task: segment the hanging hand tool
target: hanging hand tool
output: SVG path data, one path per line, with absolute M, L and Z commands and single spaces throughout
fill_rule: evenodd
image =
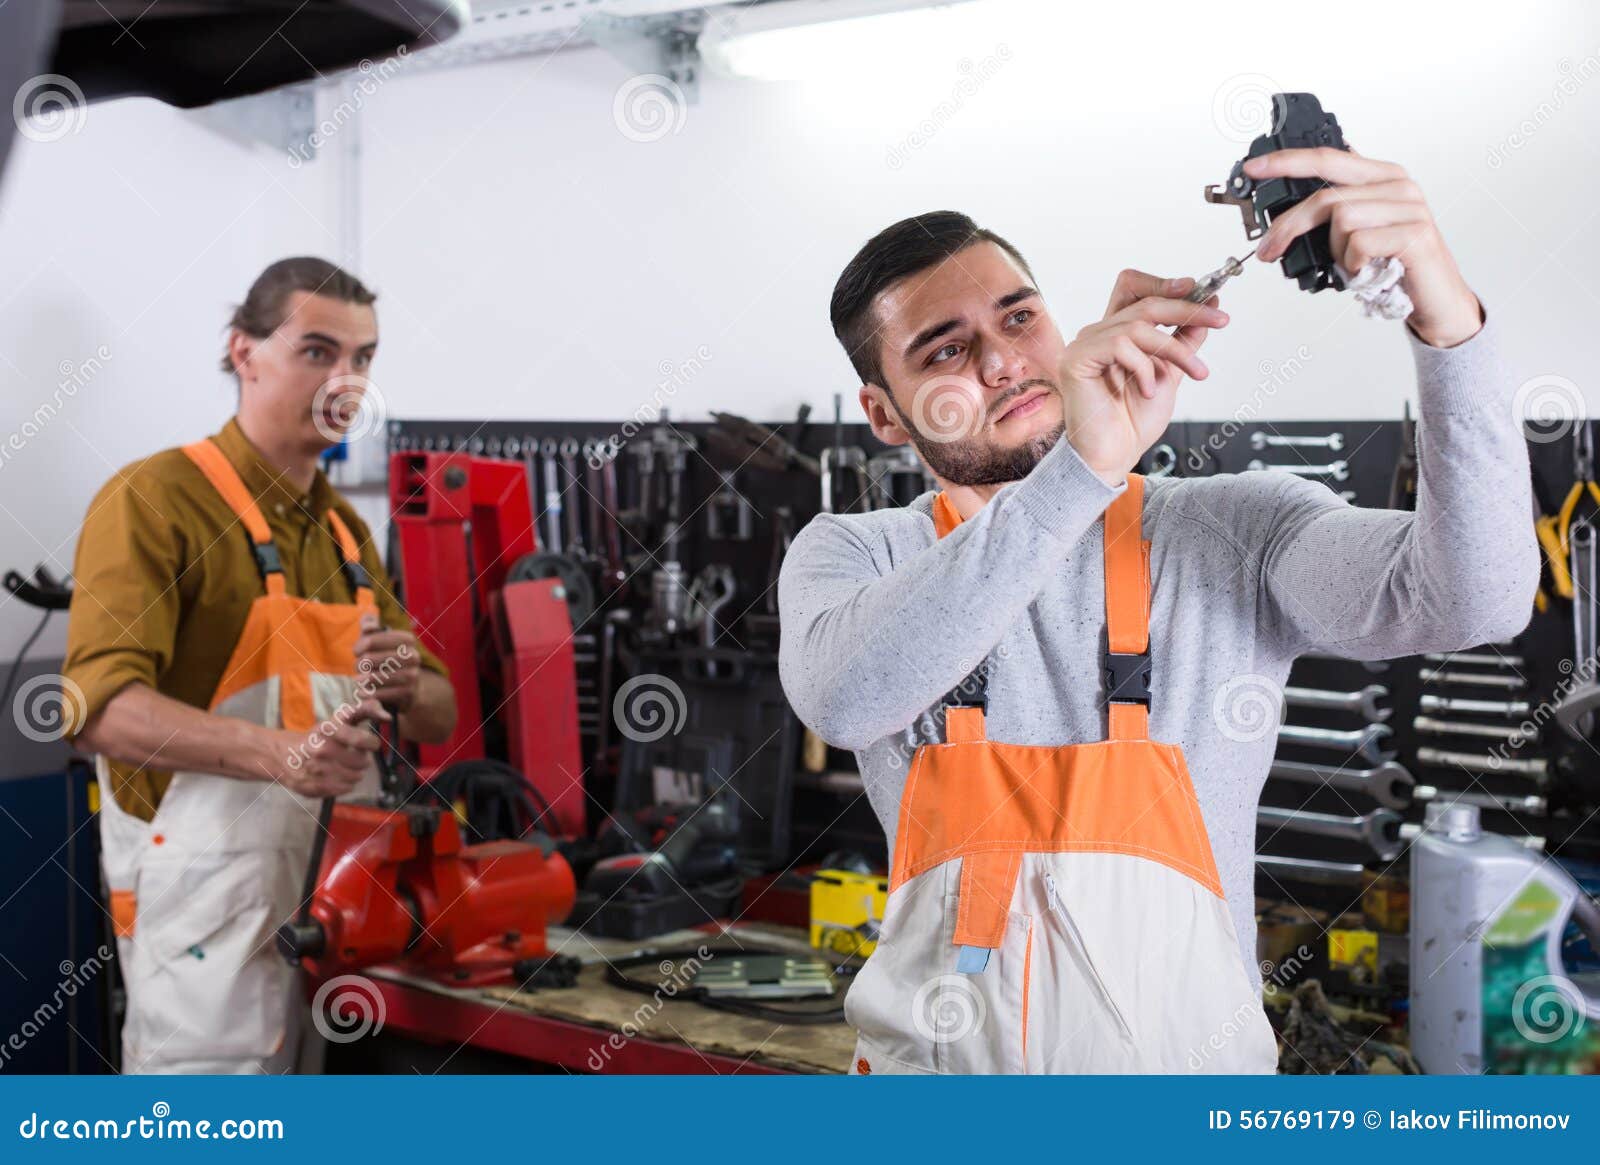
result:
M 1416 499 L 1418 466 L 1415 427 L 1411 414 L 1410 401 L 1403 404 L 1403 413 L 1400 429 L 1400 449 L 1391 478 L 1386 508 L 1394 510 L 1414 511 Z
M 1281 829 L 1349 840 L 1366 845 L 1380 860 L 1389 861 L 1399 856 L 1403 846 L 1399 833 L 1401 818 L 1392 810 L 1379 808 L 1357 817 L 1348 817 L 1261 805 L 1257 810 L 1257 826 L 1269 829 Z
M 538 445 L 542 461 L 542 477 L 544 492 L 544 512 L 547 528 L 546 549 L 557 554 L 562 550 L 562 514 L 563 504 L 558 474 L 559 470 L 557 461 L 558 445 L 554 438 L 546 438 Z
M 565 520 L 565 550 L 580 559 L 585 557 L 583 534 L 581 530 L 579 500 L 583 493 L 577 470 L 577 458 L 580 447 L 576 439 L 570 436 L 561 439 L 558 448 L 559 456 L 566 480 L 561 489 L 563 496 L 563 513 Z
M 1302 435 L 1269 434 L 1261 431 L 1254 431 L 1251 436 L 1251 448 L 1256 451 L 1277 447 L 1300 448 L 1306 447 L 1319 448 L 1326 448 L 1333 452 L 1342 451 L 1345 443 L 1343 433 L 1335 431 L 1322 436 Z
M 1292 706 L 1356 712 L 1369 722 L 1380 723 L 1390 719 L 1393 708 L 1380 706 L 1379 701 L 1389 696 L 1389 688 L 1380 684 L 1370 684 L 1357 691 L 1346 692 L 1290 686 L 1283 689 L 1284 702 Z
M 1506 741 L 1516 739 L 1530 743 L 1537 742 L 1540 734 L 1538 728 L 1532 725 L 1522 726 L 1488 724 L 1447 720 L 1424 716 L 1418 716 L 1413 719 L 1412 726 L 1415 731 L 1424 735 L 1441 736 L 1457 735 Z
M 1416 751 L 1417 764 L 1429 767 L 1462 769 L 1470 772 L 1484 774 L 1500 773 L 1541 778 L 1548 774 L 1548 762 L 1542 758 L 1520 758 L 1461 752 L 1422 747 Z
M 1443 790 L 1427 785 L 1417 787 L 1414 791 L 1414 799 L 1421 804 L 1433 801 L 1458 802 L 1507 813 L 1535 815 L 1544 815 L 1548 810 L 1548 799 L 1538 795 L 1521 796 L 1488 792 Z
M 821 474 L 818 460 L 801 452 L 775 430 L 730 413 L 712 411 L 710 415 L 717 426 L 706 433 L 707 451 L 717 460 L 732 460 L 734 465 L 777 471 L 795 471 L 815 475 Z M 802 426 L 810 408 L 805 405 L 799 422 Z
M 824 449 L 819 460 L 821 493 L 820 508 L 823 513 L 846 512 L 861 509 L 866 493 L 866 455 L 860 447 L 846 447 L 843 443 L 842 416 L 842 394 L 834 393 L 834 444 Z M 839 478 L 845 474 L 853 475 L 858 487 L 842 511 L 837 511 Z
M 1446 686 L 1450 685 L 1489 688 L 1507 691 L 1518 691 L 1527 689 L 1527 680 L 1519 675 L 1455 671 L 1438 668 L 1420 668 L 1419 673 L 1419 683 L 1431 686 Z
M 1269 777 L 1303 783 L 1318 784 L 1367 795 L 1384 808 L 1402 809 L 1411 803 L 1414 780 L 1411 773 L 1398 763 L 1391 761 L 1366 769 L 1337 768 L 1275 759 L 1269 770 Z
M 1392 729 L 1380 724 L 1371 724 L 1361 729 L 1346 731 L 1340 731 L 1286 724 L 1278 729 L 1277 739 L 1282 743 L 1353 753 L 1374 764 L 1395 760 L 1395 753 L 1380 748 L 1380 742 L 1393 735 Z
M 1518 669 L 1525 667 L 1525 658 L 1520 655 L 1508 655 L 1495 653 L 1447 652 L 1445 653 L 1425 653 L 1423 659 L 1428 662 L 1455 665 L 1476 665 Z
M 1457 713 L 1502 715 L 1512 718 L 1527 717 L 1531 711 L 1531 705 L 1527 700 L 1495 701 L 1435 696 L 1423 693 L 1419 698 L 1419 709 L 1426 714 L 1436 713 L 1451 714 Z

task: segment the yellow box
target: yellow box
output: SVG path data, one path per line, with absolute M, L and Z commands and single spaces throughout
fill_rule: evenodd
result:
M 842 870 L 819 870 L 813 877 L 810 890 L 810 941 L 812 946 L 846 955 L 868 956 L 875 949 L 888 896 L 887 877 Z
M 1331 929 L 1328 933 L 1328 945 L 1330 966 L 1353 968 L 1360 966 L 1372 973 L 1376 973 L 1379 935 L 1374 931 L 1353 929 Z

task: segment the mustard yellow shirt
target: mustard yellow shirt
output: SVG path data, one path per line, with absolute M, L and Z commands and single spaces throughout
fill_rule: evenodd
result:
M 209 707 L 254 600 L 265 592 L 246 531 L 212 485 L 181 449 L 167 449 L 124 468 L 99 491 L 89 508 L 77 545 L 64 675 L 82 691 L 86 705 L 74 722 L 80 727 L 128 683 L 144 683 L 167 696 L 203 709 Z M 280 555 L 288 593 L 327 602 L 350 603 L 354 598 L 326 512 L 335 510 L 358 540 L 385 628 L 410 630 L 413 623 L 396 598 L 366 525 L 320 470 L 303 494 L 265 462 L 233 419 L 213 438 L 257 501 Z M 112 764 L 112 788 L 121 809 L 149 821 L 172 777 L 169 772 Z M 443 675 L 447 669 L 432 653 L 421 650 L 422 665 Z

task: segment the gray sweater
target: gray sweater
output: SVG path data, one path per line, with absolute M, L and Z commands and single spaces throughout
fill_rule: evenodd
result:
M 1179 744 L 1185 753 L 1246 964 L 1256 977 L 1254 898 L 1255 813 L 1275 748 L 1276 703 L 1294 657 L 1313 650 L 1372 660 L 1509 640 L 1529 621 L 1541 561 L 1532 529 L 1529 459 L 1491 317 L 1477 335 L 1453 349 L 1432 349 L 1410 333 L 1419 391 L 1417 507 L 1415 513 L 1352 507 L 1321 483 L 1274 471 L 1147 481 L 1143 533 L 1151 542 L 1152 739 Z M 1099 666 L 1106 647 L 1101 513 L 1126 486 L 1107 487 L 1064 438 L 1024 480 L 1007 486 L 942 541 L 935 537 L 929 492 L 904 509 L 816 517 L 796 538 L 779 576 L 781 682 L 799 718 L 830 744 L 855 751 L 867 795 L 892 847 L 909 756 L 919 742 L 941 740 L 939 704 L 978 664 L 987 662 L 988 737 L 1017 744 L 1048 745 L 1103 740 L 1108 726 Z M 1352 813 L 1367 807 L 1351 793 Z

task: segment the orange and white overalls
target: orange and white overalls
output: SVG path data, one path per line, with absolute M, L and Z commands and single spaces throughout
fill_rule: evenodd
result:
M 251 1073 L 292 1071 L 308 1034 L 303 987 L 274 944 L 276 928 L 297 912 L 318 822 L 318 803 L 271 781 L 240 780 L 203 772 L 176 772 L 149 823 L 118 808 L 103 757 L 98 759 L 102 864 L 111 895 L 127 1003 L 123 1035 L 124 1073 Z M 350 604 L 326 603 L 290 596 L 269 527 L 235 469 L 216 445 L 207 439 L 184 450 L 233 509 L 251 541 L 266 591 L 250 606 L 245 625 L 210 704 L 211 712 L 307 734 L 354 702 L 358 672 L 354 651 L 362 616 L 378 611 L 354 536 L 335 512 L 328 514 L 356 600 Z M 375 763 L 347 799 L 372 798 L 379 788 Z
M 1142 539 L 1143 478 L 1133 474 L 1103 519 L 1107 634 L 1108 739 L 1053 747 L 988 741 L 981 697 L 947 709 L 944 742 L 920 745 L 913 757 L 902 794 L 881 939 L 848 991 L 844 1010 L 859 1036 L 851 1073 L 1271 1073 L 1277 1065 L 1276 1041 L 1242 958 L 1181 747 L 1149 740 L 1149 543 Z M 934 505 L 936 533 L 945 537 L 962 519 L 942 493 Z

